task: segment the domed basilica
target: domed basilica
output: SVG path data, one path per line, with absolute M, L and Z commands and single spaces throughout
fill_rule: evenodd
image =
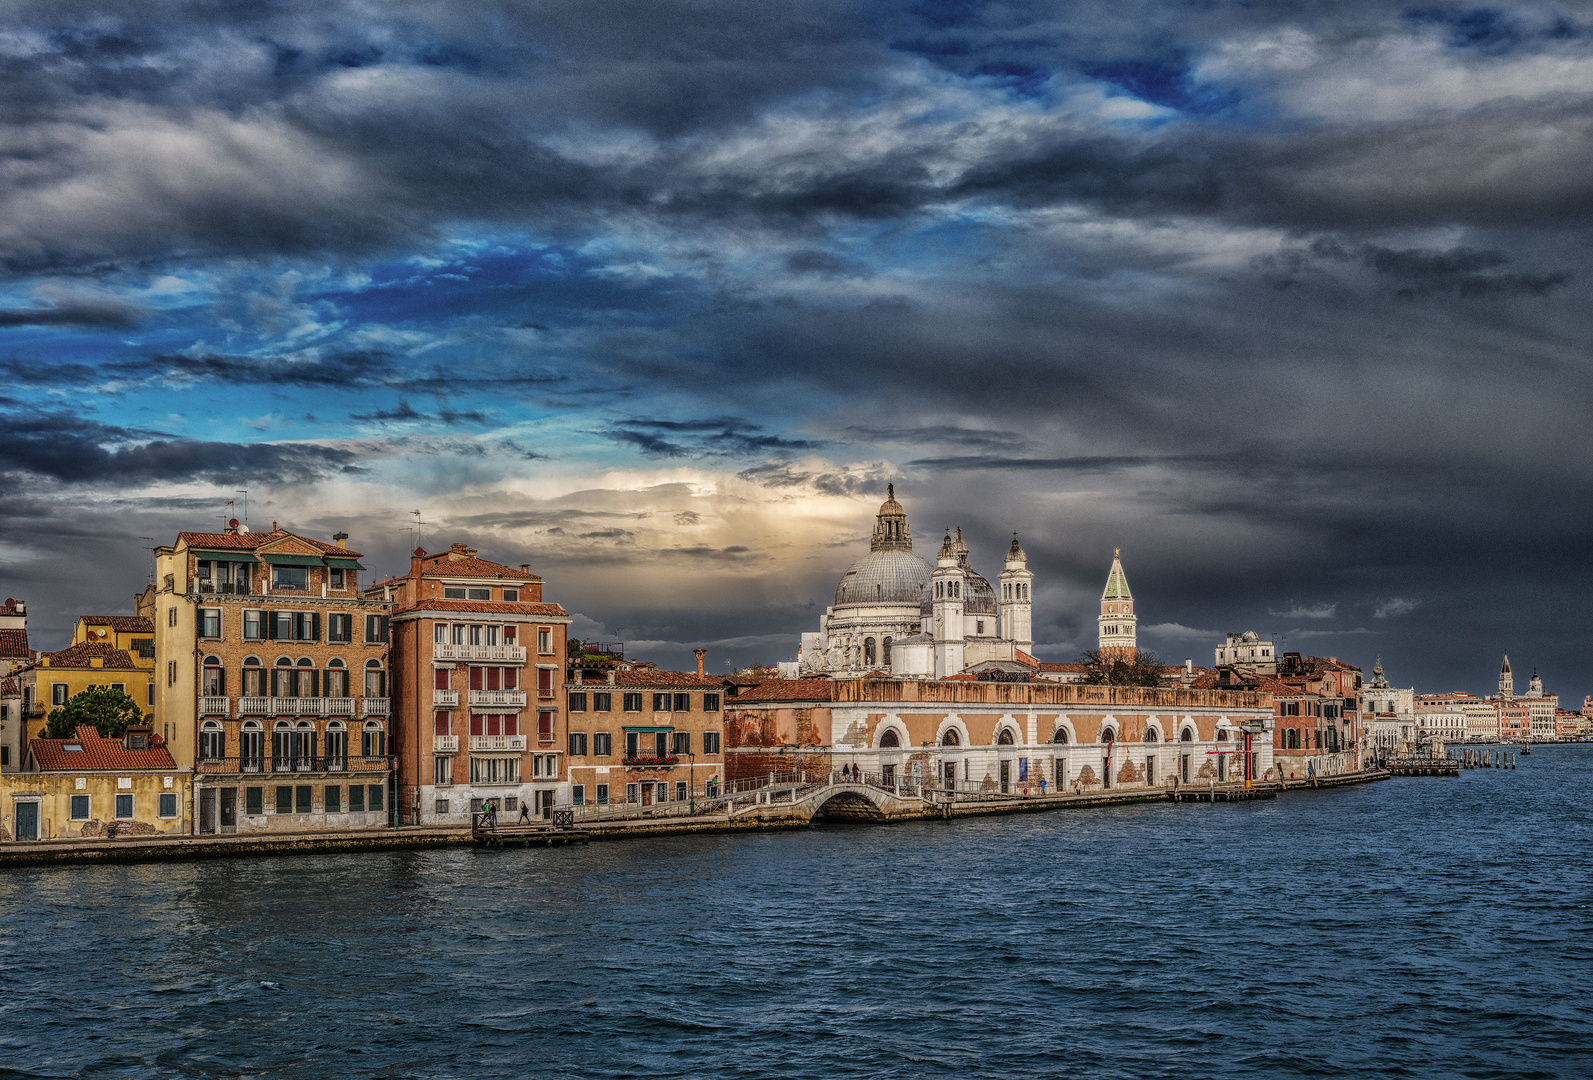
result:
M 934 564 L 914 553 L 908 518 L 891 485 L 877 516 L 869 552 L 845 571 L 816 633 L 803 633 L 799 657 L 792 674 L 854 677 L 878 671 L 900 678 L 943 678 L 979 665 L 1022 666 L 1016 654 L 1031 647 L 1031 574 L 1016 536 L 1007 552 L 999 592 L 971 566 L 960 528 L 945 537 Z

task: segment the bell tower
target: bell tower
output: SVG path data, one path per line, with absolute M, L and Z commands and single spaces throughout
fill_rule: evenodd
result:
M 948 532 L 938 552 L 937 567 L 931 576 L 935 677 L 940 679 L 963 671 L 965 647 L 964 614 L 967 556 L 967 549 L 962 540 L 960 526 L 954 539 Z
M 1499 696 L 1503 698 L 1513 698 L 1513 677 L 1507 652 L 1504 656 L 1499 678 Z
M 1015 534 L 1006 556 L 1004 569 L 1000 577 L 999 630 L 1002 638 L 1013 642 L 1016 648 L 1028 652 L 1033 646 L 1031 589 L 1033 574 L 1027 569 L 1026 556 Z
M 1103 659 L 1120 659 L 1131 662 L 1137 650 L 1137 618 L 1134 613 L 1134 603 L 1120 561 L 1120 549 L 1114 549 L 1114 558 L 1103 593 L 1098 621 L 1098 648 Z

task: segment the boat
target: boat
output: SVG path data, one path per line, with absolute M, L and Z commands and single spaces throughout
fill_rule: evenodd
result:
M 1526 745 L 1522 744 L 1519 748 L 1518 752 L 1520 756 L 1530 756 L 1530 748 Z

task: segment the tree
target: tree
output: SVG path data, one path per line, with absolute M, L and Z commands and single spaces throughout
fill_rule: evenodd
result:
M 77 725 L 92 725 L 101 736 L 111 738 L 120 737 L 129 725 L 141 722 L 143 718 L 142 710 L 132 698 L 123 691 L 101 686 L 92 686 L 71 697 L 64 705 L 52 710 L 47 717 L 43 738 L 70 738 L 75 736 Z
M 1087 669 L 1077 682 L 1087 685 L 1105 685 L 1154 688 L 1164 685 L 1161 662 L 1155 653 L 1145 650 L 1136 650 L 1131 659 L 1112 654 L 1103 657 L 1100 650 L 1086 650 L 1078 661 Z

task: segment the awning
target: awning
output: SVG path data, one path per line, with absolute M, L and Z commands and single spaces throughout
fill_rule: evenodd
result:
M 327 556 L 324 561 L 326 565 L 333 568 L 362 570 L 366 569 L 356 559 L 350 558 L 342 558 Z
M 202 559 L 213 561 L 232 562 L 256 562 L 256 556 L 251 552 L 228 550 L 189 549 L 191 553 Z
M 672 726 L 624 726 L 623 730 L 627 732 L 671 732 L 675 730 Z
M 283 554 L 263 553 L 262 557 L 267 562 L 274 565 L 305 566 L 321 566 L 325 564 L 321 557 L 290 554 Z

